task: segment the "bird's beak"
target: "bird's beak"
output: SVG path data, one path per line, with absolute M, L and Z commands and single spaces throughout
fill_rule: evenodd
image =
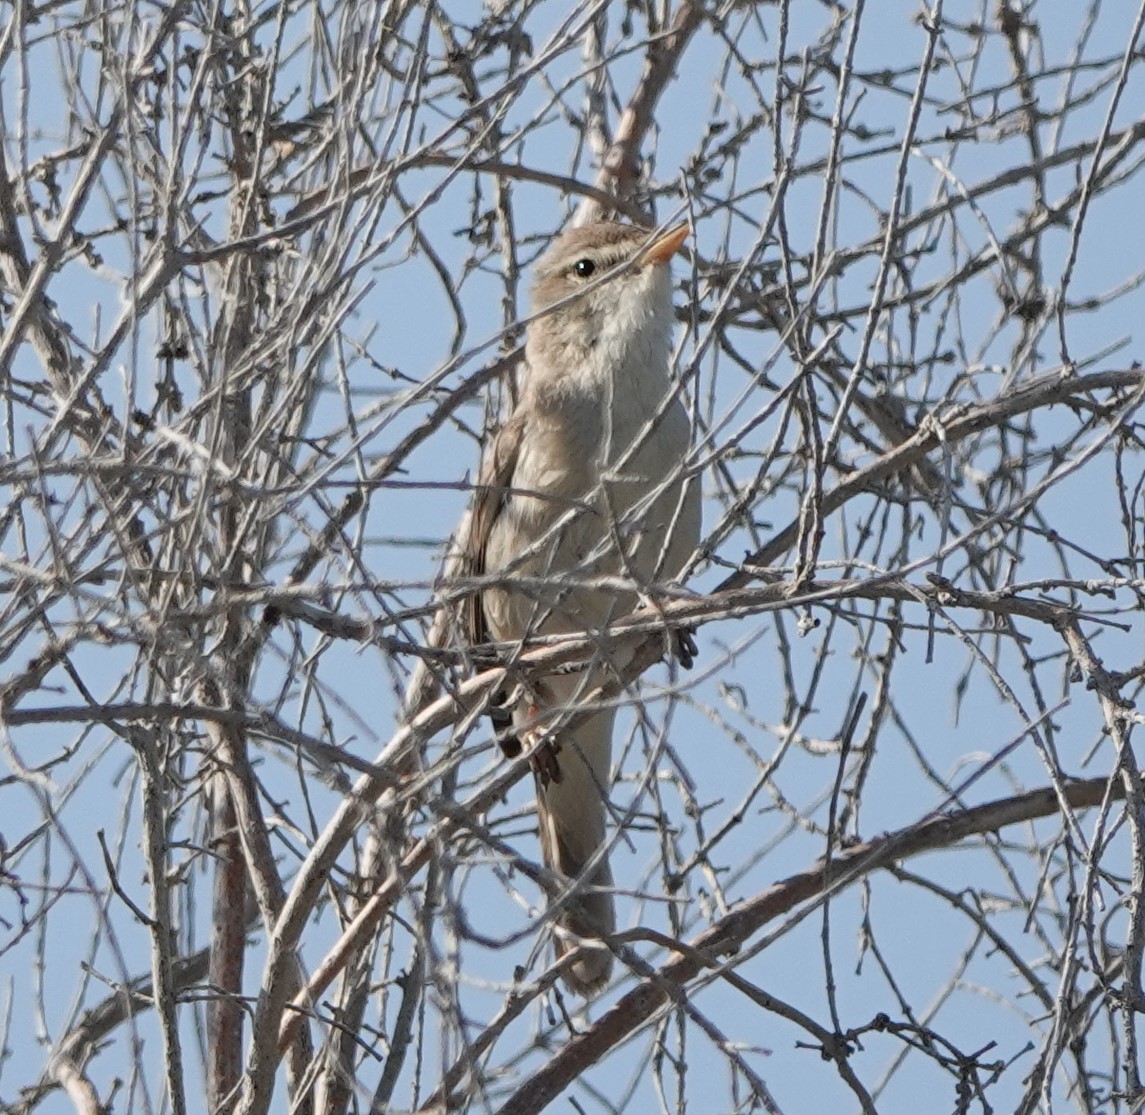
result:
M 686 240 L 689 234 L 689 229 L 686 223 L 674 227 L 659 237 L 644 249 L 640 259 L 640 263 L 668 263 Z

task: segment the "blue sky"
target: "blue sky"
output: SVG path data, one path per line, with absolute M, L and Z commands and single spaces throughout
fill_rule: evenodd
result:
M 817 860 L 839 763 L 836 741 L 856 691 L 876 694 L 881 656 L 895 653 L 893 709 L 881 726 L 853 832 L 869 839 L 949 805 L 949 790 L 1021 736 L 1037 710 L 1023 656 L 1042 661 L 1034 672 L 1053 717 L 1065 771 L 1104 774 L 1113 766 L 1094 700 L 1069 684 L 1060 639 L 1040 625 L 1020 624 L 1021 639 L 993 637 L 978 612 L 958 612 L 983 658 L 943 626 L 928 657 L 925 609 L 908 607 L 900 646 L 859 607 L 811 613 L 821 625 L 800 635 L 797 609 L 704 625 L 695 673 L 675 680 L 659 667 L 641 685 L 642 717 L 625 713 L 616 739 L 618 810 L 638 802 L 640 817 L 614 851 L 621 925 L 669 929 L 664 842 L 649 817 L 663 811 L 681 862 L 724 823 L 730 830 L 677 894 L 684 940 L 736 903 Z M 449 389 L 495 357 L 507 297 L 525 314 L 528 266 L 576 206 L 547 184 L 514 181 L 509 196 L 524 282 L 507 292 L 499 252 L 471 239 L 472 217 L 493 207 L 493 178 L 426 167 L 402 173 L 400 195 L 362 203 L 342 261 L 354 298 L 336 343 L 298 366 L 321 380 L 297 461 L 328 461 L 336 487 L 264 493 L 268 506 L 288 508 L 276 559 L 258 574 L 278 582 L 354 481 L 427 417 L 440 395 L 412 406 L 400 395 L 442 371 L 457 337 L 468 356 L 443 381 Z M 134 759 L 106 728 L 62 724 L 11 732 L 10 744 L 26 765 L 61 755 L 44 785 L 0 773 L 0 827 L 21 880 L 63 889 L 41 936 L 6 929 L 0 963 L 12 1012 L 0 1099 L 30 1082 L 71 1016 L 147 966 L 148 935 L 110 891 L 95 832 L 106 831 L 134 900 L 146 905 Z M 751 372 L 708 341 L 701 315 L 720 301 L 711 269 L 741 260 L 770 214 L 776 170 L 769 122 L 701 188 L 692 169 L 711 118 L 727 126 L 709 142 L 717 146 L 772 103 L 777 8 L 728 9 L 722 33 L 702 28 L 657 108 L 658 129 L 646 144 L 660 221 L 681 213 L 694 224 L 695 257 L 677 261 L 678 363 L 720 448 L 800 374 L 788 349 L 749 312 L 726 336 Z M 989 1095 L 997 1111 L 1014 1106 L 1040 1033 L 1011 965 L 936 895 L 881 873 L 786 927 L 738 971 L 825 1024 L 827 955 L 844 1027 L 937 1007 L 934 1025 L 968 1052 L 995 1040 L 999 1059 L 1018 1058 Z M 1023 222 L 1034 201 L 1008 54 L 990 5 L 946 4 L 947 28 L 907 164 L 907 213 L 1009 172 L 1015 181 L 912 231 L 902 249 L 922 253 L 908 274 L 892 272 L 890 294 L 938 281 Z M 827 231 L 841 268 L 822 288 L 815 340 L 839 324 L 838 354 L 854 357 L 877 269 L 877 246 L 925 37 L 912 4 L 868 4 L 855 48 L 854 131 L 843 142 L 845 185 Z M 431 597 L 445 542 L 467 505 L 485 399 L 468 404 L 418 449 L 349 529 L 354 554 L 337 553 L 310 578 L 330 608 L 384 624 L 389 609 L 423 607 Z M 946 400 L 970 404 L 1057 368 L 1064 358 L 1052 322 L 1021 363 L 1022 322 L 1005 312 L 1000 291 L 1029 277 L 1014 255 L 930 300 L 881 319 L 870 354 L 878 385 L 917 423 Z M 496 947 L 464 940 L 444 915 L 434 936 L 443 972 L 456 954 L 467 1027 L 427 1024 L 420 1096 L 502 1003 L 517 964 L 535 978 L 549 958 L 532 926 L 543 904 L 536 887 L 472 841 L 446 850 L 444 893 Z M 261 655 L 251 698 L 289 722 L 366 760 L 379 754 L 397 721 L 404 666 L 379 650 L 283 624 Z M 1121 183 L 1092 200 L 1068 291 L 1068 355 L 1087 371 L 1126 367 L 1139 355 L 1144 247 L 1134 148 Z M 1053 968 L 1065 859 L 1027 855 L 1013 833 L 905 865 L 956 893 L 973 884 L 1036 971 Z M 1103 124 L 1134 13 L 1100 4 L 1085 42 L 1074 94 L 1095 88 L 1054 130 L 1067 65 L 1090 12 L 1055 11 L 1033 4 L 1043 154 L 1093 140 Z M 108 209 L 139 188 L 108 167 L 80 222 L 102 258 L 75 256 L 48 288 L 81 353 L 99 349 L 153 250 L 139 230 L 112 228 Z M 790 1112 L 854 1109 L 853 1097 L 815 1052 L 794 1046 L 808 1036 L 717 983 L 694 998 Z M 584 59 L 569 49 L 516 89 L 504 116 L 501 159 L 591 182 L 595 170 L 565 113 L 583 105 Z M 598 1064 L 574 1093 L 586 1110 L 610 1110 L 591 1095 L 634 1096 L 627 1110 L 659 1110 L 650 1067 L 659 1046 L 683 1040 L 690 1071 L 667 1076 L 695 1111 L 730 1111 L 727 1052 L 672 1017 Z M 76 143 L 48 23 L 0 68 L 9 167 Z M 778 412 L 752 429 L 705 479 L 709 530 L 728 504 L 727 478 L 744 484 L 779 437 L 785 477 L 718 549 L 732 563 L 797 515 L 799 432 Z M 1048 491 L 1039 503 L 1046 522 L 1101 557 L 1126 552 L 1112 453 L 1106 452 Z M 256 743 L 254 754 L 284 871 L 340 800 L 276 743 Z M 80 703 L 78 676 L 96 701 L 146 700 L 154 680 L 144 651 L 85 638 L 69 673 L 61 668 L 28 706 Z M 65 551 L 88 561 L 90 487 L 63 475 L 47 484 L 58 508 L 0 539 L 7 562 L 47 566 L 55 552 L 47 521 L 75 532 Z M 98 383 L 117 416 L 153 404 L 159 312 L 146 314 Z M 510 1076 L 534 1070 L 567 1035 L 549 1006 L 529 1011 L 500 1040 L 488 1065 Z M 298 115 L 322 77 L 321 53 L 301 16 L 287 24 L 276 93 Z M 784 199 L 786 230 L 799 294 L 821 216 L 823 175 L 797 173 Z M 879 1100 L 879 1112 L 917 1112 L 921 1090 L 949 1108 L 953 1087 L 932 1062 L 913 1054 Z M 1064 570 L 1052 544 L 1031 533 L 1009 571 L 1010 583 L 1106 575 L 1075 548 Z M 1045 762 L 1028 738 L 970 788 L 968 803 L 1045 783 Z M 455 150 L 456 89 L 437 67 L 410 147 Z M 52 622 L 141 617 L 138 597 L 99 583 L 51 605 Z M 824 158 L 836 88 L 822 70 L 808 88 L 796 168 Z M 187 267 L 172 288 L 209 350 L 209 325 L 222 314 L 216 271 Z M 484 820 L 523 857 L 538 858 L 527 780 Z M 786 76 L 794 82 L 831 22 L 825 5 L 792 4 Z M 1124 601 L 1094 643 L 1112 670 L 1140 662 L 1141 620 Z M 227 188 L 219 131 L 190 135 L 179 167 L 200 190 Z M 921 580 L 943 538 L 934 516 L 918 507 L 900 553 L 861 551 L 874 566 L 922 561 Z M 872 494 L 827 520 L 823 560 L 851 555 L 860 517 L 903 514 Z M 1052 445 L 1080 454 L 1077 414 L 1063 406 L 1036 415 L 1041 476 L 1053 470 Z M 10 392 L 4 454 L 26 463 L 47 419 Z M 968 502 L 1010 467 L 1003 446 L 950 462 Z M 1075 209 L 1038 241 L 1042 289 L 1054 297 L 1065 270 Z M 323 278 L 324 229 L 281 244 L 302 291 Z M 483 725 L 463 741 L 475 752 L 456 772 L 462 790 L 490 776 L 501 764 Z M 889 1035 L 867 1035 L 852 1065 L 871 1088 L 902 1046 Z M 182 921 L 187 940 L 203 941 L 210 882 L 197 858 Z M 630 94 L 644 57 L 639 36 L 608 71 L 620 104 Z M 1068 158 L 1044 175 L 1047 201 L 1066 198 L 1090 163 Z M 1112 123 L 1115 132 L 1142 119 L 1142 78 L 1133 68 Z M 338 931 L 330 908 L 307 929 L 303 960 L 314 966 Z M 537 52 L 568 13 L 543 3 L 524 21 Z M 175 368 L 188 405 L 207 393 L 210 371 L 188 359 Z M 141 1017 L 151 1104 L 160 1105 L 154 1020 Z M 980 129 L 952 142 L 962 90 L 974 87 Z M 225 237 L 224 196 L 189 207 L 215 238 Z M 35 627 L 10 644 L 7 673 L 19 673 L 43 637 Z M 96 1059 L 100 1086 L 130 1070 L 125 1043 Z M 204 820 L 189 790 L 177 840 L 201 841 Z M 448 278 L 405 230 L 404 208 L 423 206 L 419 224 Z M 702 562 L 688 588 L 709 591 L 728 574 L 726 564 Z M 42 380 L 38 359 L 26 344 L 13 365 L 17 379 Z M 409 933 L 397 926 L 386 976 L 408 963 Z M 845 437 L 840 464 L 861 467 L 875 450 Z M 1124 831 L 1102 860 L 1115 873 L 1129 868 Z M 386 93 L 375 92 L 372 141 L 387 135 Z M 1013 684 L 1023 712 L 1000 696 L 985 662 Z M 254 935 L 247 979 L 255 993 L 265 942 Z M 1125 917 L 1112 898 L 1104 932 L 1122 941 Z M 777 769 L 732 825 L 762 766 Z M 963 553 L 941 568 L 975 588 Z M 980 55 L 970 57 L 975 19 L 992 28 Z M 445 8 L 460 25 L 481 18 L 476 4 Z M 298 198 L 286 191 L 268 202 L 279 221 Z M 790 740 L 791 693 L 809 706 Z M 80 445 L 53 441 L 62 461 L 83 461 Z M 773 240 L 762 255 L 781 282 L 781 250 Z M 364 160 L 367 146 L 350 130 L 341 150 Z M 0 899 L 0 917 L 20 923 L 13 891 Z M 189 466 L 188 491 L 218 492 Z M 94 52 L 84 67 L 98 120 Z M 832 393 L 825 376 L 815 381 L 827 420 Z M 408 1064 L 397 1096 L 413 1095 L 415 1069 Z M 1124 459 L 1131 485 L 1142 469 L 1135 449 Z M 300 179 L 312 189 L 331 168 L 320 164 Z M 293 304 L 285 299 L 274 328 L 289 330 Z M 283 350 L 252 346 L 252 368 Z M 434 757 L 458 745 L 444 736 L 429 744 Z M 26 158 L 18 141 L 21 112 L 29 123 Z M 624 987 L 587 1009 L 598 1018 Z M 440 34 L 429 26 L 430 53 L 441 58 Z M 399 913 L 417 917 L 416 889 Z M 446 285 L 465 313 L 459 330 Z M 1043 848 L 1057 821 L 1038 824 Z M 128 1103 L 147 1105 L 134 1081 Z M 81 984 L 85 961 L 101 976 Z M 780 130 L 789 151 L 793 116 Z

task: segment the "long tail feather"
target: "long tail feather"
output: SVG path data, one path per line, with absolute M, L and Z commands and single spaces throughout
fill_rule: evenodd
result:
M 574 729 L 561 733 L 556 741 L 556 777 L 537 776 L 538 817 L 543 857 L 547 867 L 570 880 L 578 880 L 604 843 L 606 832 L 606 799 L 608 783 L 613 713 L 607 710 L 584 721 Z M 615 907 L 612 893 L 613 879 L 608 859 L 601 859 L 577 896 L 567 902 L 559 917 L 555 948 L 559 958 L 581 943 L 610 935 L 615 931 Z M 582 951 L 581 956 L 565 970 L 564 980 L 569 989 L 586 997 L 595 994 L 607 983 L 612 968 L 613 954 L 603 944 Z

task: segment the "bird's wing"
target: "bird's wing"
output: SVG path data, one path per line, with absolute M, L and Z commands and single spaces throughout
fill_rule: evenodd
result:
M 572 881 L 582 876 L 605 840 L 613 712 L 608 708 L 584 718 L 533 750 L 532 762 L 537 788 L 538 822 L 544 861 L 551 871 Z M 516 493 L 522 455 L 528 452 L 524 414 L 516 411 L 495 434 L 483 459 L 464 552 L 466 573 L 475 578 L 497 570 L 488 568 L 490 535 Z M 498 694 L 488 708 L 502 750 L 508 758 L 516 758 L 522 750 L 521 730 L 536 739 L 538 712 L 546 720 L 574 706 L 585 684 L 579 674 L 535 680 L 531 697 L 511 709 Z M 615 932 L 613 881 L 607 857 L 600 857 L 583 892 L 568 901 L 556 921 L 561 930 L 556 940 L 557 955 L 562 957 L 582 938 L 595 939 Z M 599 944 L 568 963 L 564 975 L 567 987 L 584 996 L 593 995 L 606 984 L 612 967 L 612 953 Z M 481 591 L 476 590 L 465 599 L 464 630 L 470 646 L 478 646 L 507 631 L 491 630 Z
M 486 451 L 479 473 L 476 497 L 472 512 L 469 534 L 465 541 L 463 572 L 470 577 L 482 577 L 487 571 L 487 552 L 493 527 L 509 500 L 521 449 L 524 427 L 524 416 L 518 410 L 496 432 Z M 475 589 L 463 602 L 462 622 L 465 639 L 470 647 L 482 645 L 491 639 L 481 591 Z

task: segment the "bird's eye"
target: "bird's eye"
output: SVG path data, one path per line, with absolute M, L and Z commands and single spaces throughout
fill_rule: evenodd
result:
M 596 265 L 595 261 L 589 258 L 582 258 L 575 262 L 572 269 L 577 278 L 588 279 L 596 272 Z

